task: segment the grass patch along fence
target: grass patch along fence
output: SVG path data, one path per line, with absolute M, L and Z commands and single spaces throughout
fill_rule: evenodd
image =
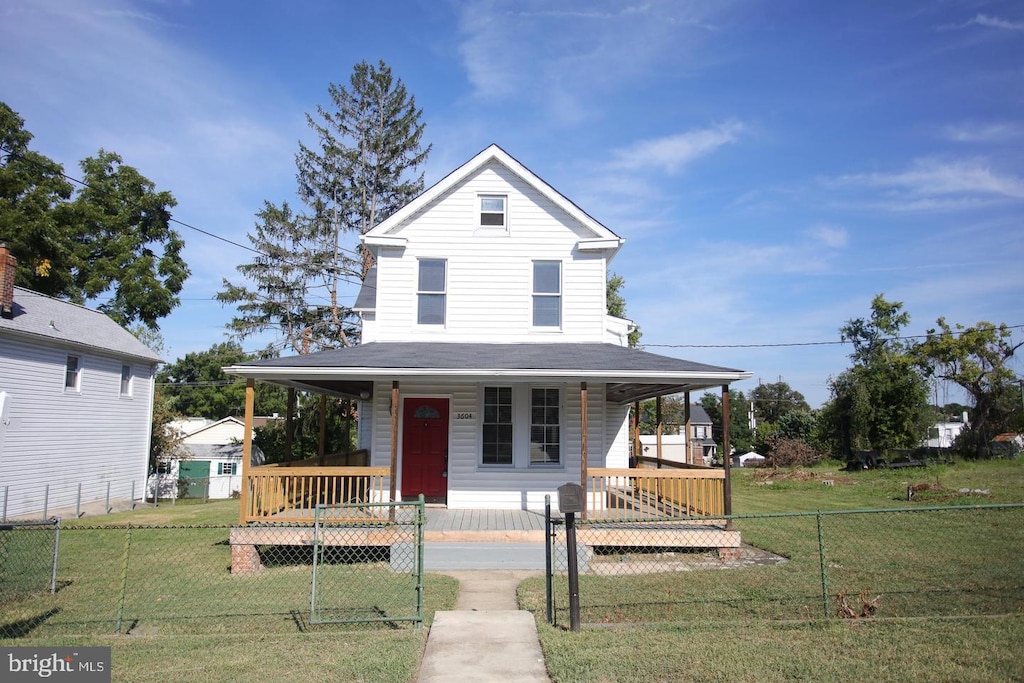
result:
M 1013 614 L 1024 612 L 1024 503 L 986 506 L 916 508 L 737 515 L 730 517 L 732 527 L 740 532 L 742 544 L 734 548 L 698 547 L 650 547 L 651 531 L 667 536 L 666 524 L 580 524 L 576 534 L 583 539 L 596 528 L 614 530 L 615 546 L 586 546 L 578 550 L 580 611 L 583 624 L 756 620 L 863 619 L 891 617 L 940 617 Z M 568 624 L 568 588 L 562 571 L 553 580 L 552 613 L 555 623 Z M 525 606 L 540 615 L 546 614 L 546 596 L 539 580 L 532 580 L 520 590 Z M 565 568 L 565 529 L 556 531 L 553 567 Z M 699 527 L 689 526 L 686 534 L 700 533 Z M 719 540 L 720 531 L 707 531 Z

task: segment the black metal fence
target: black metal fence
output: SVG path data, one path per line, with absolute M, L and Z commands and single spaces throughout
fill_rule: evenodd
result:
M 929 617 L 1020 613 L 1024 607 L 1024 504 L 983 506 L 914 508 L 749 515 L 734 515 L 727 518 L 621 523 L 576 521 L 579 612 L 583 623 L 686 620 Z M 549 533 L 551 561 L 548 621 L 569 624 L 567 529 L 559 520 L 552 520 Z
M 56 528 L 7 525 L 0 536 L 0 639 L 110 633 L 155 634 L 237 632 L 293 632 L 329 623 L 380 622 L 390 627 L 422 623 L 423 601 L 422 532 L 425 506 L 421 503 L 376 504 L 375 522 L 348 522 L 343 508 L 324 509 L 315 523 L 235 526 L 66 526 L 59 531 L 59 558 L 55 565 Z

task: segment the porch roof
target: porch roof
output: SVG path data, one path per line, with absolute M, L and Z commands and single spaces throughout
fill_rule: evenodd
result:
M 585 381 L 606 383 L 608 400 L 623 403 L 668 394 L 720 386 L 751 377 L 749 372 L 654 354 L 637 349 L 602 343 L 524 343 L 374 342 L 352 347 L 323 351 L 318 353 L 254 361 L 224 368 L 227 373 L 307 391 L 368 399 L 372 394 L 374 381 L 413 379 L 425 379 L 437 382 L 472 381 Z

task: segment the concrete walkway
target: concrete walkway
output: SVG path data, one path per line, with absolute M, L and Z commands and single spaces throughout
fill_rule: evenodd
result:
M 549 682 L 538 640 L 535 619 L 531 613 L 517 609 L 516 589 L 520 581 L 539 572 L 518 570 L 444 571 L 459 581 L 460 589 L 455 611 L 436 612 L 417 677 L 417 683 L 447 683 L 459 681 L 500 681 L 504 683 L 545 683 Z

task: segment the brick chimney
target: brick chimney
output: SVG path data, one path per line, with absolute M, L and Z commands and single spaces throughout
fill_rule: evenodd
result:
M 0 316 L 7 318 L 13 318 L 14 284 L 16 271 L 17 261 L 5 243 L 0 242 Z

